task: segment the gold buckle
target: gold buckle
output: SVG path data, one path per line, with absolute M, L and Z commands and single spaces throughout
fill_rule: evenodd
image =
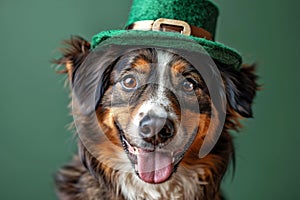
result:
M 189 36 L 191 35 L 191 29 L 190 25 L 186 22 L 185 21 L 169 19 L 164 18 L 160 18 L 156 20 L 155 20 L 153 24 L 152 29 L 154 31 L 161 31 L 162 25 L 169 25 L 174 26 L 181 27 L 183 28 L 181 32 L 181 34 Z

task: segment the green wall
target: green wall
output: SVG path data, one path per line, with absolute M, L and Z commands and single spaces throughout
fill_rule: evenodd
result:
M 7 200 L 27 199 L 34 200 L 49 200 L 56 199 L 53 189 L 52 176 L 59 167 L 70 159 L 75 145 L 72 135 L 65 127 L 72 120 L 67 110 L 68 98 L 67 89 L 63 88 L 64 76 L 55 74 L 49 60 L 58 56 L 57 49 L 60 45 L 60 41 L 72 35 L 81 35 L 88 39 L 98 31 L 119 28 L 125 24 L 130 4 L 130 0 L 116 0 L 104 1 L 54 0 L 50 1 L 38 0 L 0 0 L 0 7 L 0 169 L 0 199 Z M 260 65 L 258 70 L 264 90 L 258 94 L 254 106 L 255 120 L 245 120 L 245 128 L 242 133 L 236 134 L 237 160 L 237 167 L 234 179 L 228 174 L 224 183 L 224 189 L 230 200 L 265 200 L 300 199 L 299 185 L 300 173 L 299 145 L 300 141 L 299 120 L 300 82 L 299 78 L 300 70 L 298 60 L 300 56 L 299 41 L 300 30 L 299 23 L 299 1 L 293 0 L 284 1 L 280 0 L 249 0 L 229 1 L 215 0 L 221 11 L 217 32 L 217 40 L 237 49 L 243 54 L 246 62 L 256 62 Z

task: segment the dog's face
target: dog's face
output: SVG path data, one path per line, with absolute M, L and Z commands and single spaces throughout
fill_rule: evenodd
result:
M 120 56 L 116 56 L 114 50 L 99 54 L 91 52 L 89 43 L 80 38 L 76 38 L 68 43 L 71 48 L 66 49 L 64 56 L 58 63 L 67 65 L 65 72 L 68 72 L 73 89 L 73 97 L 80 96 L 79 105 L 73 105 L 73 111 L 89 105 L 91 101 L 85 98 L 95 92 L 93 88 L 98 88 L 96 92 L 96 108 L 93 103 L 88 110 L 96 113 L 96 121 L 101 129 L 101 134 L 105 135 L 108 140 L 99 140 L 97 135 L 91 136 L 90 130 L 82 126 L 77 130 L 79 135 L 79 154 L 83 163 L 95 177 L 100 176 L 112 184 L 114 179 L 118 179 L 120 183 L 130 183 L 134 185 L 144 182 L 151 183 L 154 188 L 156 184 L 169 189 L 168 182 L 172 182 L 176 185 L 181 184 L 182 178 L 191 176 L 188 182 L 194 180 L 207 180 L 218 185 L 233 153 L 231 138 L 228 134 L 227 129 L 238 129 L 239 125 L 238 120 L 242 117 L 252 117 L 251 105 L 257 89 L 256 78 L 254 67 L 244 66 L 239 70 L 235 70 L 232 66 L 222 64 L 215 60 L 220 77 L 219 81 L 224 89 L 223 93 L 218 90 L 212 90 L 210 81 L 215 77 L 215 70 L 210 74 L 195 68 L 189 61 L 173 51 L 152 48 L 127 51 Z M 220 110 L 216 109 L 216 104 L 211 95 L 219 93 L 226 98 L 226 110 L 221 110 L 225 116 L 225 122 L 219 142 L 210 154 L 203 158 L 199 158 L 199 151 L 205 144 L 211 126 L 214 122 L 214 117 L 218 117 Z M 77 125 L 89 123 L 86 119 L 77 118 Z M 203 69 L 210 69 L 203 62 Z M 201 56 L 197 55 L 196 59 L 201 61 Z M 212 136 L 216 142 L 218 137 Z M 100 74 L 102 78 L 95 78 Z M 202 168 L 208 171 L 203 173 Z M 105 62 L 100 61 L 104 58 Z
M 160 183 L 169 179 L 195 138 L 203 138 L 205 134 L 205 128 L 210 118 L 211 104 L 209 93 L 206 85 L 201 76 L 193 66 L 183 58 L 175 54 L 163 50 L 151 49 L 135 50 L 120 58 L 116 63 L 108 78 L 110 83 L 106 89 L 97 109 L 97 114 L 100 125 L 108 130 L 116 130 L 116 131 L 105 133 L 114 141 L 120 140 L 137 175 L 144 181 L 150 183 Z M 201 141 L 197 142 L 198 147 L 196 151 L 201 147 Z

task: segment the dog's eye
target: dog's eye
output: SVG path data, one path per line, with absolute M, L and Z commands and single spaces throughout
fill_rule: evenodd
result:
M 126 76 L 122 79 L 121 84 L 125 89 L 131 89 L 129 90 L 134 89 L 137 87 L 137 81 L 133 75 L 128 75 Z
M 193 81 L 189 80 L 186 80 L 182 82 L 182 88 L 185 92 L 189 93 L 193 91 L 194 91 L 195 87 L 195 83 L 194 85 Z

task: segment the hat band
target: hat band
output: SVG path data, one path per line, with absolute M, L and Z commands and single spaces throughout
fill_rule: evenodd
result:
M 201 38 L 204 38 L 208 40 L 213 40 L 212 34 L 206 30 L 202 28 L 191 25 L 184 21 L 170 19 L 160 18 L 156 20 L 149 20 L 137 21 L 126 27 L 127 30 L 133 30 L 154 31 L 172 32 L 176 32 L 180 33 L 184 35 L 190 36 L 190 35 Z

